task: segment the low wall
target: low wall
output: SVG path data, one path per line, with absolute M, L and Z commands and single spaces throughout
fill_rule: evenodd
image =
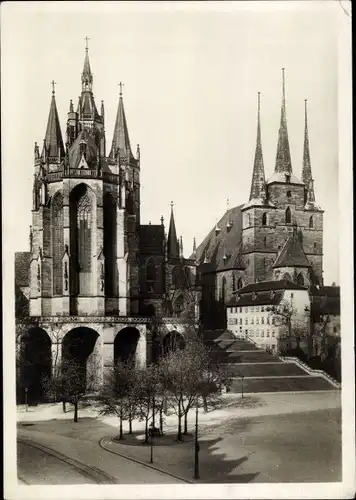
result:
M 315 370 L 311 368 L 305 363 L 295 357 L 285 357 L 284 356 L 283 361 L 296 364 L 302 368 L 308 373 L 313 376 L 318 376 L 323 378 L 326 380 L 335 387 L 339 389 L 341 389 L 341 384 L 334 379 L 326 373 L 320 370 Z

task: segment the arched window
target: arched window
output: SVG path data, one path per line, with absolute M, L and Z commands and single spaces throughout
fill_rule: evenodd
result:
M 264 237 L 263 244 L 264 242 L 264 248 L 268 247 L 267 246 L 267 237 Z
M 302 274 L 303 273 L 299 273 L 297 277 L 297 283 L 300 285 L 304 286 L 304 278 Z
M 289 273 L 285 273 L 283 276 L 283 280 L 293 281 L 292 280 L 291 275 Z
M 313 245 L 314 252 L 317 252 L 317 244 L 315 241 Z
M 63 198 L 62 194 L 58 192 L 53 199 L 52 206 L 52 251 L 53 273 L 53 295 L 61 295 L 63 291 L 62 260 L 64 252 L 63 229 Z
M 247 227 L 250 227 L 251 225 L 251 216 L 252 215 L 248 214 L 246 216 L 246 221 Z
M 173 314 L 175 317 L 179 317 L 181 314 L 184 308 L 184 300 L 182 295 L 181 295 L 175 299 L 173 303 Z
M 146 264 L 146 279 L 147 283 L 148 291 L 154 291 L 157 274 L 156 268 L 155 261 L 153 258 L 149 258 Z
M 313 228 L 314 226 L 314 221 L 313 216 L 310 216 L 309 221 L 309 228 Z
M 291 222 L 291 211 L 289 207 L 286 209 L 285 216 L 285 220 L 286 224 L 290 224 Z
M 221 290 L 221 298 L 223 303 L 225 303 L 227 296 L 227 283 L 225 275 L 222 279 Z
M 106 193 L 103 200 L 104 210 L 104 244 L 105 266 L 105 294 L 109 297 L 115 296 L 116 268 L 116 204 L 114 199 L 110 193 Z
M 232 288 L 234 292 L 236 289 L 236 278 L 235 274 L 232 274 Z
M 243 286 L 243 281 L 241 277 L 238 279 L 237 288 L 239 289 L 243 288 L 244 284 Z
M 267 212 L 263 213 L 262 218 L 262 226 L 266 226 L 267 224 L 267 213 L 265 213 Z
M 92 197 L 90 189 L 86 185 L 82 184 L 75 187 L 71 193 L 70 207 L 71 213 L 71 253 L 73 265 L 71 279 L 71 289 L 74 294 L 87 295 L 92 295 L 92 258 L 93 254 L 92 243 L 92 230 L 93 220 Z

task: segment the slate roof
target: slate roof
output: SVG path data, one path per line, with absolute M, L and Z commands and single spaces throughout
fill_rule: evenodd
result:
M 120 94 L 118 109 L 114 128 L 112 144 L 110 156 L 116 157 L 118 148 L 121 157 L 125 157 L 134 158 L 132 153 L 129 136 L 122 96 Z
M 58 154 L 60 153 L 60 157 L 63 159 L 65 155 L 62 136 L 61 131 L 54 93 L 52 96 L 49 114 L 46 131 L 45 139 L 46 151 L 48 156 L 52 158 L 58 158 Z
M 179 256 L 179 242 L 178 242 L 176 230 L 173 209 L 173 205 L 171 208 L 170 222 L 168 235 L 167 242 L 167 249 L 168 257 L 171 258 L 178 258 Z
M 249 293 L 239 296 L 237 294 L 231 298 L 227 304 L 227 307 L 237 306 L 264 305 L 276 305 L 280 303 L 283 297 L 285 291 L 279 291 L 272 294 L 271 295 L 271 291 L 264 291 L 254 295 L 254 292 Z
M 216 235 L 215 227 L 211 230 L 203 241 L 198 247 L 196 251 L 196 257 L 198 264 L 204 264 L 205 254 L 210 264 L 209 269 L 218 271 L 232 268 L 245 269 L 241 257 L 242 235 L 242 215 L 241 210 L 244 205 L 240 205 L 228 210 L 219 221 L 216 225 L 220 228 L 220 232 Z M 224 254 L 227 258 L 224 262 Z
M 276 159 L 275 168 L 275 172 L 282 173 L 292 173 L 292 168 L 290 151 L 286 115 L 285 89 L 284 68 L 283 70 L 283 90 L 281 111 L 281 115 L 280 126 L 278 136 L 278 141 Z
M 306 256 L 301 243 L 295 230 L 292 235 L 290 235 L 284 244 L 279 253 L 273 266 L 274 268 L 287 267 L 312 267 Z
M 32 256 L 31 252 L 15 252 L 15 282 L 18 287 L 25 287 L 30 285 L 30 264 Z
M 255 292 L 255 293 L 264 291 L 289 290 L 306 290 L 307 288 L 289 280 L 283 279 L 285 280 L 268 281 L 255 283 L 247 285 L 239 290 L 235 293 L 243 295 L 242 294 L 246 293 Z

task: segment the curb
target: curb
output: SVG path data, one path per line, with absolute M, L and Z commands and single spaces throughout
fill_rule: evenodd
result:
M 83 475 L 89 476 L 92 479 L 94 479 L 100 484 L 107 484 L 108 482 L 112 484 L 118 484 L 117 479 L 103 471 L 89 465 L 84 464 L 61 453 L 53 449 L 35 442 L 28 438 L 18 437 L 17 442 L 27 445 L 40 450 L 47 454 L 52 456 L 70 465 L 74 468 L 81 471 Z M 107 481 L 104 483 L 103 478 Z
M 113 450 L 109 448 L 104 445 L 104 440 L 108 440 L 112 443 L 112 439 L 109 437 L 104 437 L 99 440 L 99 446 L 109 452 L 136 463 L 137 463 L 146 467 L 157 471 L 163 474 L 168 475 L 180 481 L 182 481 L 189 484 L 196 484 L 195 482 L 181 477 L 174 474 L 170 472 L 168 472 L 160 468 L 142 461 L 141 460 L 129 457 L 123 454 Z

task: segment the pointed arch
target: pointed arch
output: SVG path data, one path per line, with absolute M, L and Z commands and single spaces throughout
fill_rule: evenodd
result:
M 312 214 L 309 219 L 309 228 L 314 228 L 314 218 Z
M 221 283 L 221 299 L 223 303 L 225 303 L 227 298 L 227 281 L 225 276 L 223 276 Z
M 243 288 L 244 285 L 243 280 L 241 277 L 238 279 L 237 286 L 238 290 L 239 289 Z
M 96 231 L 93 227 L 94 221 L 94 212 L 93 208 L 94 200 L 94 195 L 89 187 L 85 184 L 79 184 L 70 192 L 70 217 L 71 221 L 70 228 L 70 244 L 72 261 L 71 284 L 71 292 L 75 295 L 91 295 L 93 291 L 91 275 L 92 271 L 93 241 L 93 235 Z
M 285 222 L 286 224 L 290 224 L 291 222 L 291 211 L 290 207 L 287 207 L 286 211 L 285 212 Z
M 285 280 L 292 281 L 292 278 L 290 274 L 288 273 L 284 273 L 283 276 L 283 278 L 281 279 Z
M 268 217 L 267 212 L 264 212 L 262 215 L 262 226 L 267 226 L 268 224 Z
M 103 200 L 104 216 L 104 245 L 105 267 L 105 294 L 107 297 L 111 297 L 115 296 L 116 273 L 116 223 L 117 213 L 115 201 L 111 193 L 106 193 Z
M 264 247 L 265 249 L 267 246 L 267 237 L 265 236 L 263 241 Z
M 63 224 L 63 197 L 62 193 L 58 191 L 53 198 L 51 206 L 52 244 L 52 255 L 53 277 L 53 295 L 62 295 L 63 291 L 62 262 L 64 251 Z
M 299 273 L 297 276 L 297 283 L 302 286 L 304 286 L 304 278 L 302 273 Z

